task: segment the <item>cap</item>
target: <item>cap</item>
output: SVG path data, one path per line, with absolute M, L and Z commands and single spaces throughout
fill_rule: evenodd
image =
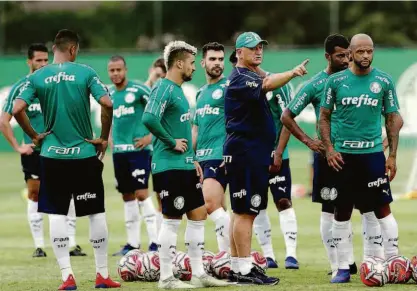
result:
M 267 46 L 268 42 L 265 40 L 261 39 L 259 35 L 253 32 L 244 32 L 237 37 L 235 47 L 238 48 L 236 49 L 245 47 L 248 48 L 252 48 L 256 47 L 259 43 L 266 44 Z

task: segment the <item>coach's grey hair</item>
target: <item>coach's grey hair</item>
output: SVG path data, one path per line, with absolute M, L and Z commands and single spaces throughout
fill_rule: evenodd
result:
M 197 55 L 197 48 L 183 41 L 170 41 L 166 46 L 164 50 L 164 55 L 163 53 L 164 61 L 165 65 L 168 70 L 168 60 L 172 52 L 179 50 L 187 51 L 188 52 L 194 55 Z

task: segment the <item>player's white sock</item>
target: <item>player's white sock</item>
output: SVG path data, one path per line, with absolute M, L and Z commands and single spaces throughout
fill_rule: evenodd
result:
M 281 230 L 283 234 L 286 247 L 286 257 L 292 257 L 296 258 L 297 236 L 297 222 L 295 212 L 293 208 L 290 208 L 279 212 Z
M 261 210 L 257 216 L 256 217 L 253 224 L 254 231 L 259 244 L 261 247 L 264 257 L 269 257 L 275 260 L 275 256 L 273 250 L 272 242 L 271 237 L 271 225 L 269 217 L 266 211 L 267 210 Z
M 67 218 L 66 223 L 67 221 L 67 225 L 69 240 L 69 247 L 72 248 L 76 246 L 76 237 L 75 239 L 76 233 L 76 214 L 74 201 L 72 198 L 69 207 Z
M 205 274 L 203 265 L 202 258 L 204 247 L 204 230 L 205 220 L 199 221 L 188 220 L 185 233 L 185 243 L 188 249 L 188 254 L 190 258 L 190 262 L 192 270 L 192 275 L 199 277 Z
M 240 271 L 239 266 L 239 262 L 238 257 L 231 257 L 231 270 L 235 272 L 235 273 L 239 273 Z
M 379 221 L 381 228 L 384 244 L 385 259 L 388 259 L 393 256 L 398 255 L 398 225 L 392 213 L 385 217 L 386 218 L 379 219 Z
M 350 220 L 349 221 L 349 234 L 350 232 L 349 239 L 349 258 L 348 256 L 349 265 L 353 265 L 355 261 L 354 256 L 353 239 L 353 233 L 352 224 Z
M 157 234 L 159 237 L 159 231 L 160 233 L 161 226 L 163 219 L 163 214 L 161 212 L 157 211 L 156 214 L 156 220 Z
M 138 204 L 135 199 L 131 201 L 125 201 L 124 205 L 125 215 L 125 220 L 127 235 L 127 243 L 136 248 L 140 247 L 140 237 L 139 208 Z
M 176 249 L 177 240 L 179 225 L 180 227 L 181 220 L 167 219 L 164 218 L 162 222 L 161 227 L 158 238 L 159 246 L 160 268 L 160 281 L 167 279 L 169 277 L 173 276 L 172 265 L 172 260 L 175 255 Z
M 94 251 L 96 269 L 96 273 L 101 274 L 103 278 L 108 278 L 109 274 L 108 273 L 108 267 L 107 263 L 108 263 L 107 257 L 108 241 L 108 232 L 105 213 L 98 213 L 100 214 L 89 215 L 90 227 L 90 241 L 92 244 Z
M 45 246 L 43 232 L 43 219 L 42 214 L 38 212 L 38 202 L 35 202 L 29 199 L 28 198 L 28 203 L 27 212 L 29 224 L 33 239 L 34 240 L 35 248 L 44 248 Z
M 364 259 L 371 257 L 377 257 L 384 258 L 383 237 L 382 239 L 381 228 L 379 222 L 374 213 L 375 212 L 368 212 L 362 214 L 363 233 L 364 249 Z
M 225 210 L 221 207 L 216 210 L 212 212 L 209 216 L 215 224 L 215 232 L 216 234 L 219 251 L 223 251 L 230 252 L 230 238 L 229 233 L 230 217 Z
M 350 270 L 349 269 L 349 234 L 350 236 L 349 227 L 349 221 L 340 222 L 333 219 L 332 234 L 333 238 L 333 242 L 336 247 L 337 253 L 338 269 Z
M 242 275 L 246 275 L 246 274 L 250 273 L 250 272 L 252 268 L 252 257 L 250 256 L 248 257 L 240 257 L 238 258 L 239 270 Z
M 331 270 L 334 271 L 338 269 L 337 256 L 337 251 L 335 245 L 333 244 L 332 227 L 334 218 L 334 214 L 325 212 L 321 212 L 320 227 L 321 237 L 326 250 L 327 256 L 331 266 Z
M 149 197 L 143 201 L 139 202 L 139 204 L 141 211 L 142 216 L 145 221 L 146 226 L 149 240 L 149 244 L 153 243 L 157 243 L 158 234 L 157 233 L 157 222 L 156 211 L 151 197 Z
M 65 282 L 70 274 L 74 275 L 71 267 L 69 251 L 69 242 L 68 233 L 67 229 L 66 216 L 62 215 L 53 215 L 49 215 L 50 229 L 50 234 L 51 244 L 56 258 L 61 271 L 62 279 Z

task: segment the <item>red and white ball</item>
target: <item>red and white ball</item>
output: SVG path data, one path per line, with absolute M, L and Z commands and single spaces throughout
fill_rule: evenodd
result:
M 413 271 L 412 273 L 411 263 L 409 259 L 403 256 L 393 256 L 386 261 L 388 265 L 389 273 L 389 283 L 400 284 L 406 283 L 410 280 L 412 276 Z
M 176 255 L 172 262 L 173 268 L 173 272 L 175 277 L 183 281 L 190 281 L 192 276 L 192 272 L 190 260 L 189 255 L 181 251 L 177 251 Z
M 413 256 L 410 262 L 410 267 L 412 271 L 412 279 L 417 282 L 417 256 Z
M 252 263 L 256 265 L 262 269 L 262 270 L 266 271 L 268 267 L 267 259 L 259 252 L 257 251 L 252 251 L 251 254 L 252 259 Z
M 230 254 L 225 251 L 222 251 L 215 255 L 213 259 L 212 260 L 211 267 L 213 271 L 214 276 L 220 279 L 227 279 L 229 273 L 231 269 L 231 259 Z
M 203 265 L 205 272 L 209 275 L 213 275 L 212 265 L 212 261 L 215 255 L 213 252 L 208 251 L 204 251 L 203 256 Z
M 159 280 L 160 276 L 160 264 L 158 252 L 148 252 L 144 254 L 140 257 L 141 268 L 137 268 L 137 276 L 143 280 L 143 281 L 150 282 L 154 282 Z
M 383 259 L 376 257 L 365 258 L 360 267 L 360 277 L 362 282 L 366 285 L 370 287 L 376 287 L 385 285 L 388 281 L 388 267 L 386 263 Z
M 138 280 L 136 273 L 136 269 L 137 261 L 139 260 L 139 256 L 132 254 L 127 253 L 129 254 L 124 255 L 119 261 L 117 265 L 117 271 L 119 275 L 119 276 L 123 281 L 130 282 Z

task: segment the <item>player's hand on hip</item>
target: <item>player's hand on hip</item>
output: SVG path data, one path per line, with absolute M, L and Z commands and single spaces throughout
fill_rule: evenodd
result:
M 386 173 L 389 177 L 389 180 L 390 182 L 395 178 L 397 169 L 396 162 L 396 158 L 391 156 L 388 156 L 385 167 L 386 169 Z
M 307 146 L 313 151 L 319 153 L 323 153 L 325 152 L 325 148 L 321 140 L 318 139 L 314 139 L 307 142 Z
M 36 137 L 32 139 L 33 144 L 36 146 L 41 146 L 42 143 L 45 137 L 51 133 L 51 131 L 46 132 L 42 133 L 41 133 L 36 136 Z
M 134 147 L 136 148 L 143 149 L 147 146 L 152 142 L 152 138 L 151 134 L 150 134 L 140 138 L 135 138 L 134 141 L 135 142 Z
M 203 179 L 204 179 L 203 175 L 203 171 L 201 167 L 197 161 L 194 161 L 194 164 L 196 169 L 196 173 L 199 178 L 201 184 L 202 182 L 203 184 Z
M 282 164 L 282 155 L 276 154 L 274 154 L 273 166 L 272 164 L 269 168 L 269 171 L 273 173 L 278 173 L 280 171 Z
M 95 146 L 96 152 L 97 157 L 101 160 L 104 158 L 106 150 L 109 142 L 101 138 L 96 138 L 98 139 L 91 139 L 93 140 L 86 139 L 84 140 L 94 145 Z
M 32 154 L 34 150 L 32 150 L 34 149 L 32 148 L 36 146 L 33 144 L 24 144 L 20 146 L 17 149 L 18 152 L 22 155 L 30 155 Z
M 174 150 L 184 153 L 188 148 L 188 143 L 187 139 L 175 139 L 176 143 L 176 147 L 175 145 Z
M 338 171 L 342 169 L 342 166 L 344 163 L 342 156 L 339 152 L 333 151 L 328 153 L 327 153 L 326 157 L 327 159 L 328 165 L 338 172 Z
M 293 77 L 297 77 L 306 75 L 308 72 L 306 68 L 307 64 L 309 63 L 309 59 L 305 59 L 301 64 L 297 66 L 292 70 L 293 76 Z

